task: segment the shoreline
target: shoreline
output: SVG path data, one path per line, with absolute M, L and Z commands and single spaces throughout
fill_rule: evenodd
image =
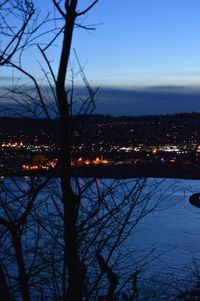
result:
M 80 176 L 83 177 L 111 178 L 116 179 L 123 179 L 143 177 L 148 178 L 166 178 L 183 179 L 187 179 L 200 180 L 200 166 L 194 165 L 186 165 L 156 164 L 141 165 L 123 164 L 116 164 L 111 166 L 100 166 L 80 167 L 75 169 L 74 172 L 76 177 Z
M 91 178 L 120 179 L 137 178 L 141 177 L 150 178 L 166 178 L 183 179 L 187 179 L 200 180 L 200 166 L 196 165 L 178 164 L 156 164 L 138 165 L 128 164 L 123 163 L 123 164 L 102 165 L 94 166 L 88 166 L 72 167 L 72 176 L 77 178 L 80 177 Z M 14 177 L 35 176 L 33 177 L 44 176 L 55 177 L 59 176 L 59 170 L 53 169 L 49 170 L 29 171 L 9 171 L 6 173 L 2 172 L 0 175 L 2 177 Z

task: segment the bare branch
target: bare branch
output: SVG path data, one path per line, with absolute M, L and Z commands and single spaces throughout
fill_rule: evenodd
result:
M 85 14 L 93 8 L 99 1 L 100 0 L 96 0 L 84 10 L 80 12 L 77 12 L 76 15 L 79 16 L 84 15 Z
M 66 18 L 66 15 L 62 10 L 59 4 L 56 0 L 52 0 L 56 8 L 60 14 L 61 14 L 63 18 Z

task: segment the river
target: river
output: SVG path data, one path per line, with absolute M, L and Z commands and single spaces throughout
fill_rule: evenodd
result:
M 145 196 L 149 189 L 154 184 L 156 189 L 149 199 L 149 204 L 156 202 L 159 198 L 162 200 L 160 205 L 154 210 L 142 219 L 127 239 L 122 251 L 123 255 L 127 258 L 136 263 L 140 262 L 139 266 L 145 262 L 142 273 L 143 278 L 155 278 L 160 280 L 163 277 L 169 279 L 170 275 L 178 277 L 187 275 L 187 270 L 194 266 L 194 261 L 199 261 L 200 255 L 200 209 L 193 206 L 189 203 L 189 197 L 194 193 L 200 192 L 200 180 L 166 179 L 148 179 L 146 187 L 143 192 Z M 29 185 L 26 181 L 18 178 L 14 184 L 16 189 L 22 186 L 25 191 Z M 106 179 L 101 179 L 101 184 L 109 186 L 112 180 Z M 122 183 L 131 182 L 130 178 L 129 180 L 120 180 Z M 1 180 L 7 183 L 9 188 L 9 180 Z M 48 190 L 43 193 L 46 200 L 46 193 L 50 192 Z M 133 178 L 132 182 L 136 181 Z
M 151 274 L 166 274 L 173 273 L 179 275 L 191 268 L 200 258 L 200 208 L 193 207 L 189 202 L 189 197 L 194 193 L 200 192 L 200 181 L 196 180 L 183 180 L 167 179 L 161 184 L 160 191 L 164 191 L 166 198 L 159 208 L 151 213 L 139 224 L 127 243 L 130 251 L 138 255 L 142 252 L 147 254 L 151 250 L 153 250 L 152 254 L 147 258 L 150 262 L 151 259 L 156 257 L 156 259 L 149 263 L 147 270 Z

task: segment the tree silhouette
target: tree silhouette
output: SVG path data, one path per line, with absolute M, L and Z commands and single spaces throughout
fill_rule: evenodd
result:
M 145 190 L 148 181 L 144 178 L 123 181 L 113 180 L 105 181 L 97 177 L 89 179 L 74 177 L 71 164 L 73 132 L 74 126 L 71 117 L 73 110 L 74 102 L 79 103 L 78 114 L 83 115 L 82 124 L 95 105 L 95 100 L 98 90 L 91 89 L 76 52 L 74 52 L 79 74 L 83 80 L 87 95 L 82 97 L 75 95 L 74 90 L 74 68 L 69 64 L 73 33 L 76 26 L 89 30 L 93 27 L 83 25 L 81 21 L 82 17 L 95 7 L 99 0 L 93 1 L 81 11 L 78 6 L 79 0 L 52 1 L 52 12 L 48 12 L 45 16 L 40 14 L 32 0 L 16 1 L 10 0 L 1 2 L 0 9 L 0 26 L 1 34 L 5 39 L 1 41 L 0 56 L 0 65 L 4 68 L 12 68 L 15 72 L 16 80 L 11 87 L 7 87 L 7 96 L 21 105 L 22 112 L 31 112 L 33 117 L 44 116 L 49 120 L 49 126 L 53 134 L 58 162 L 53 175 L 44 177 L 40 176 L 22 179 L 12 178 L 1 179 L 0 184 L 1 195 L 0 200 L 0 238 L 1 242 L 0 259 L 0 289 L 2 300 L 67 300 L 71 301 L 88 300 L 114 300 L 115 296 L 120 294 L 124 285 L 120 285 L 121 274 L 118 262 L 122 256 L 118 254 L 123 243 L 140 220 L 157 207 L 161 200 L 160 197 L 149 205 L 149 200 L 157 189 L 157 185 L 151 185 Z M 37 51 L 43 76 L 42 82 L 23 61 L 26 54 L 31 55 L 32 50 Z M 61 47 L 57 70 L 52 60 L 50 50 L 57 44 Z M 123 274 L 123 284 L 130 278 L 136 291 L 136 278 Z M 59 138 L 52 121 L 54 115 L 59 120 Z M 71 75 L 71 87 L 67 86 L 67 77 Z M 132 275 L 136 275 L 140 269 L 135 270 L 132 266 Z

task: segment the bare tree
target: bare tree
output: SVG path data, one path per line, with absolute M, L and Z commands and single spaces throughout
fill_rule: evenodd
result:
M 71 163 L 73 128 L 72 117 L 74 101 L 80 101 L 79 113 L 89 113 L 94 106 L 97 90 L 92 90 L 87 80 L 83 69 L 75 52 L 76 61 L 88 95 L 77 100 L 74 91 L 74 75 L 69 63 L 73 32 L 76 27 L 92 29 L 92 27 L 81 24 L 81 18 L 95 7 L 99 0 L 92 1 L 88 6 L 80 10 L 78 6 L 79 0 L 52 1 L 53 13 L 49 12 L 41 18 L 40 14 L 36 9 L 33 1 L 29 0 L 17 1 L 8 0 L 1 3 L 0 8 L 0 30 L 5 39 L 0 46 L 0 65 L 15 70 L 17 79 L 21 75 L 28 80 L 29 85 L 25 82 L 21 84 L 17 80 L 13 86 L 7 89 L 8 95 L 23 107 L 37 116 L 42 112 L 49 121 L 49 125 L 54 134 L 58 163 L 54 177 L 34 177 L 22 182 L 15 178 L 1 180 L 0 217 L 1 262 L 0 267 L 0 292 L 3 292 L 5 300 L 67 300 L 71 301 L 90 300 L 112 300 L 123 291 L 122 278 L 125 284 L 129 279 L 132 283 L 132 300 L 137 292 L 137 276 L 143 269 L 132 269 L 132 274 L 122 275 L 120 266 L 118 262 L 122 260 L 123 243 L 140 220 L 157 207 L 161 200 L 161 196 L 149 205 L 149 200 L 157 189 L 157 184 L 149 185 L 146 178 L 123 181 L 114 180 L 106 181 L 98 179 L 84 179 L 74 178 Z M 30 71 L 24 63 L 23 58 L 32 48 L 41 55 L 40 65 L 43 75 L 42 81 Z M 51 59 L 50 50 L 56 43 L 60 45 L 60 55 L 57 71 Z M 59 139 L 51 118 L 56 114 L 59 121 Z M 72 72 L 71 89 L 67 85 L 67 76 Z M 48 90 L 44 84 L 44 79 L 48 86 Z

